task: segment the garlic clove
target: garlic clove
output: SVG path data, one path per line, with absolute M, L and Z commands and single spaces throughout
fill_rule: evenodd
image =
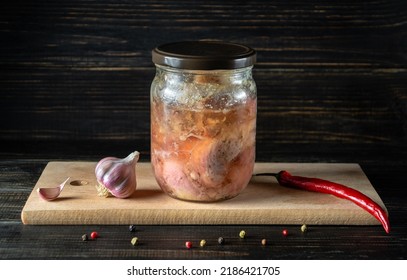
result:
M 40 197 L 45 200 L 50 201 L 55 199 L 59 196 L 68 180 L 71 178 L 69 176 L 64 182 L 59 185 L 60 186 L 54 187 L 38 188 L 37 191 Z
M 128 157 L 122 159 L 113 157 L 107 157 L 100 160 L 96 166 L 95 170 L 95 174 L 98 182 L 98 186 L 96 186 L 99 196 L 108 196 L 109 193 L 116 197 L 121 198 L 126 198 L 132 195 L 136 189 L 137 185 L 136 178 L 136 164 L 138 161 L 140 153 L 136 151 L 126 156 Z

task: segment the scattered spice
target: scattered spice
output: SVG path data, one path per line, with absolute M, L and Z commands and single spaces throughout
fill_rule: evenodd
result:
M 131 244 L 134 246 L 136 246 L 138 243 L 138 238 L 137 237 L 133 237 L 131 240 Z
M 264 247 L 267 243 L 267 240 L 266 239 L 262 239 L 261 242 L 261 243 Z
M 83 234 L 82 237 L 82 241 L 88 241 L 88 238 L 87 234 Z
M 305 233 L 308 229 L 307 226 L 308 225 L 303 224 L 301 227 L 301 232 Z
M 93 231 L 90 236 L 92 238 L 90 239 L 95 239 L 99 237 L 99 234 L 95 231 Z
M 130 225 L 129 228 L 130 233 L 131 232 L 135 232 L 136 230 L 136 226 L 134 225 Z
M 239 237 L 242 239 L 244 239 L 246 235 L 246 232 L 243 230 L 241 230 L 239 234 Z
M 200 247 L 204 247 L 206 244 L 206 240 L 204 239 L 203 238 L 200 242 Z
M 285 228 L 282 232 L 283 236 L 288 236 L 288 230 L 286 229 Z
M 275 176 L 280 185 L 310 191 L 324 193 L 333 195 L 337 197 L 351 201 L 375 217 L 379 221 L 380 221 L 386 233 L 390 233 L 390 228 L 388 216 L 384 209 L 369 197 L 357 190 L 337 183 L 317 178 L 311 178 L 291 175 L 288 171 L 281 171 L 278 173 L 262 173 L 254 175 L 256 176 Z
M 223 245 L 225 241 L 223 237 L 219 237 L 218 240 L 218 244 Z
M 190 249 L 191 247 L 192 249 L 192 242 L 188 241 L 185 243 L 186 248 Z

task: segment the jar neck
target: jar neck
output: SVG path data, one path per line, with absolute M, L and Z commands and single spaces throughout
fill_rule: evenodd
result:
M 253 66 L 235 69 L 227 69 L 205 70 L 200 70 L 180 69 L 156 64 L 156 68 L 157 74 L 181 75 L 207 76 L 208 77 L 220 77 L 225 78 L 227 77 L 235 79 L 248 79 L 252 78 L 252 70 Z

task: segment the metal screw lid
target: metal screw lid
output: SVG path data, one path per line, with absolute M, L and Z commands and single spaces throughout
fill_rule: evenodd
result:
M 245 45 L 219 41 L 185 41 L 183 42 L 175 42 L 157 46 L 152 52 L 152 61 L 156 64 L 181 69 L 198 70 L 237 69 L 252 66 L 256 60 L 256 51 Z

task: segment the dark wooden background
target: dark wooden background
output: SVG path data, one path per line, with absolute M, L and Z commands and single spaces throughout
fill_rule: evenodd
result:
M 0 242 L 1 258 L 289 258 L 406 258 L 406 238 L 405 174 L 407 167 L 407 1 L 402 1 L 198 1 L 71 1 L 35 1 L 3 0 L 0 5 Z M 277 247 L 274 255 L 248 247 L 230 247 L 230 254 L 215 249 L 205 253 L 187 256 L 175 250 L 170 253 L 158 249 L 135 252 L 122 245 L 122 255 L 100 244 L 96 253 L 82 252 L 82 246 L 69 243 L 82 233 L 85 227 L 58 227 L 66 233 L 67 242 L 58 247 L 45 237 L 39 237 L 42 250 L 27 249 L 28 242 L 32 248 L 34 236 L 48 235 L 54 227 L 31 227 L 20 225 L 20 212 L 31 190 L 47 162 L 53 160 L 96 160 L 108 155 L 123 156 L 136 149 L 142 153 L 141 160 L 149 161 L 149 87 L 155 73 L 150 51 L 157 45 L 171 41 L 217 39 L 246 44 L 258 51 L 258 61 L 253 69 L 258 88 L 257 161 L 320 162 L 355 162 L 360 164 L 388 207 L 395 232 L 384 239 L 381 229 L 376 227 L 358 229 L 353 239 L 348 227 L 320 227 L 317 235 L 294 241 L 289 247 Z M 183 227 L 186 237 L 214 231 L 198 226 Z M 148 227 L 144 231 L 162 239 L 161 245 L 166 244 L 162 228 Z M 183 239 L 182 229 L 170 227 L 165 229 L 170 237 Z M 122 235 L 120 227 L 100 227 L 117 237 Z M 241 227 L 216 227 L 216 231 L 235 231 Z M 306 244 L 316 244 L 315 249 L 298 252 Z M 266 232 L 274 228 L 252 227 L 256 232 Z M 351 251 L 355 244 L 363 244 L 359 251 Z M 326 243 L 327 236 L 334 236 L 334 241 Z

